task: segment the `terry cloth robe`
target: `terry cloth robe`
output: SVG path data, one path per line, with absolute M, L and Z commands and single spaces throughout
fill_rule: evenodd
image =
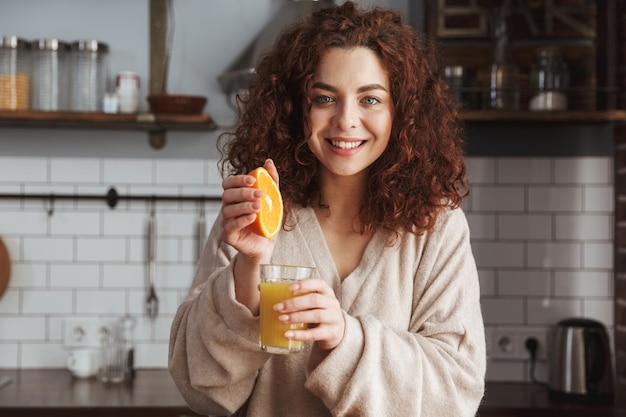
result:
M 342 281 L 339 277 L 316 216 L 311 208 L 296 209 L 298 223 L 294 230 L 279 232 L 271 263 L 311 266 L 317 268 L 319 276 L 329 283 L 341 304 L 346 324 L 343 340 L 334 350 L 323 351 L 313 343 L 297 354 L 275 355 L 264 352 L 259 346 L 259 319 L 235 299 L 233 263 L 237 251 L 220 240 L 220 218 L 213 226 L 189 294 L 179 307 L 172 324 L 169 354 L 169 370 L 181 394 L 194 411 L 207 415 L 230 415 L 240 410 L 239 415 L 273 417 L 371 416 L 454 417 L 474 416 L 484 393 L 486 354 L 477 271 L 471 250 L 468 225 L 462 209 L 442 211 L 433 229 L 421 236 L 405 232 L 389 247 L 389 235 L 375 233 L 367 246 L 361 261 L 354 271 Z

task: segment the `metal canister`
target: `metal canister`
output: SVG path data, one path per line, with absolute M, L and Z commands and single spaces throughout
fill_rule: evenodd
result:
M 474 83 L 475 76 L 473 72 L 459 65 L 453 65 L 444 67 L 443 75 L 451 90 L 453 100 L 456 106 L 461 109 L 472 109 L 475 105 L 475 93 L 471 87 Z
M 69 53 L 70 45 L 57 39 L 40 39 L 31 42 L 32 60 L 32 97 L 31 106 L 33 110 L 50 111 L 60 111 L 69 109 Z
M 0 110 L 28 110 L 30 99 L 30 48 L 28 42 L 15 36 L 4 36 L 0 38 Z
M 107 85 L 108 79 L 108 62 L 109 48 L 107 44 L 96 40 L 81 40 L 72 42 L 71 47 L 71 110 L 75 111 L 88 112 L 102 111 L 103 100 Z

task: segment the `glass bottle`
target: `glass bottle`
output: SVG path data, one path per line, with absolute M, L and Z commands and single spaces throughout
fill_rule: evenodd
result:
M 508 12 L 507 1 L 501 6 L 496 8 L 494 12 L 493 26 L 495 41 L 493 60 L 489 71 L 488 86 L 484 99 L 484 107 L 487 109 L 498 110 L 518 110 L 520 101 L 519 69 L 510 60 L 509 42 L 508 38 L 506 17 Z
M 569 77 L 567 65 L 563 59 L 563 54 L 561 49 L 557 47 L 546 47 L 535 50 L 535 60 L 531 69 L 530 80 L 531 98 L 529 102 L 529 109 L 532 111 L 543 111 L 566 110 L 568 105 L 568 100 L 564 90 L 567 86 L 569 81 Z

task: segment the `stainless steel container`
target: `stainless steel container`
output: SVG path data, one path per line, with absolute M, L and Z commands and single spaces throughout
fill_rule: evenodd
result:
M 32 58 L 32 97 L 31 106 L 33 110 L 50 111 L 60 111 L 69 109 L 69 76 L 70 78 L 69 55 L 70 45 L 57 39 L 40 39 L 31 42 Z
M 30 68 L 30 48 L 28 42 L 15 36 L 4 36 L 0 38 L 0 110 L 28 110 L 30 107 L 30 85 L 31 81 Z
M 599 322 L 591 319 L 579 318 L 572 318 L 559 321 L 554 330 L 550 360 L 549 387 L 552 396 L 565 399 L 575 399 L 589 401 L 611 401 L 613 394 L 613 369 L 608 335 L 604 326 Z
M 104 95 L 107 87 L 109 69 L 108 64 L 109 48 L 107 44 L 96 40 L 82 40 L 71 43 L 71 110 L 75 111 L 88 112 L 102 111 Z
M 460 109 L 473 109 L 476 105 L 475 95 L 476 89 L 472 87 L 475 83 L 475 75 L 474 71 L 469 70 L 460 65 L 444 66 L 443 75 L 450 88 L 455 105 Z

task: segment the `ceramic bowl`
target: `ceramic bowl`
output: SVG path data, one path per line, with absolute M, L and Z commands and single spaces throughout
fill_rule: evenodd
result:
M 147 97 L 152 113 L 191 114 L 197 114 L 202 112 L 208 100 L 206 96 L 182 95 L 171 95 L 166 94 L 162 95 L 151 95 Z

